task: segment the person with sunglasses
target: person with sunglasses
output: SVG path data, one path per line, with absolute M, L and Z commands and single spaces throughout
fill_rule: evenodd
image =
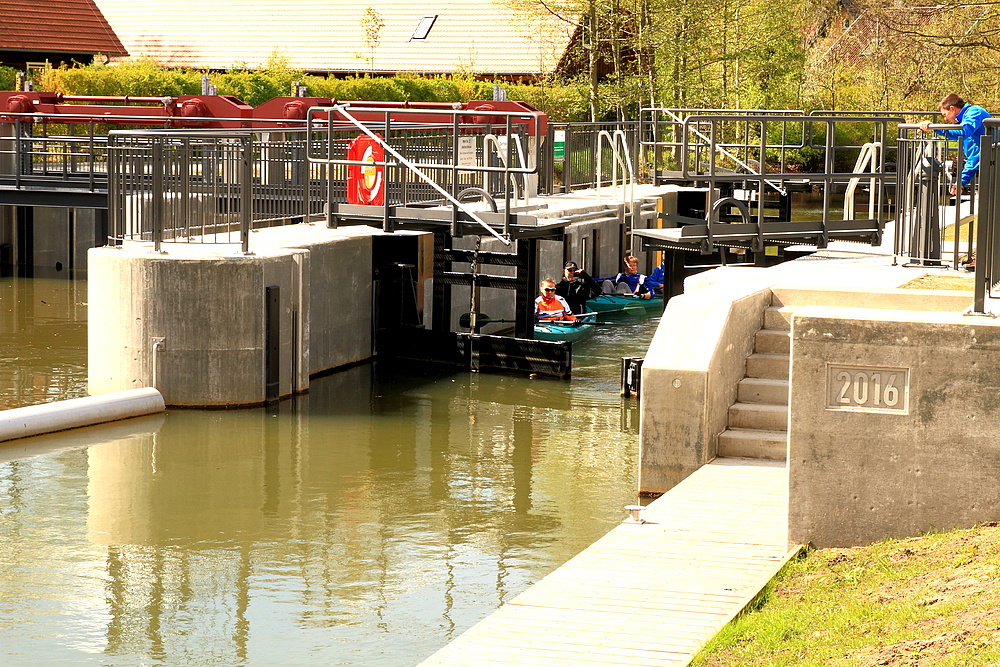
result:
M 540 296 L 535 299 L 534 306 L 535 321 L 540 322 L 551 322 L 555 321 L 568 322 L 576 321 L 576 317 L 572 311 L 567 301 L 562 297 L 556 294 L 554 281 L 550 279 L 545 279 L 540 282 Z
M 944 97 L 938 105 L 938 110 L 944 117 L 946 124 L 961 124 L 961 130 L 932 130 L 937 134 L 948 139 L 962 141 L 962 149 L 965 161 L 961 176 L 961 188 L 968 188 L 978 171 L 980 162 L 980 139 L 985 133 L 983 121 L 991 116 L 986 110 L 979 106 L 966 103 L 961 97 L 953 92 Z M 930 125 L 933 121 L 925 120 L 920 122 L 919 127 L 924 132 L 931 132 Z M 958 184 L 951 187 L 951 194 L 958 194 Z
M 601 287 L 594 279 L 573 261 L 567 261 L 564 266 L 564 279 L 555 285 L 555 293 L 565 299 L 575 314 L 582 314 L 587 312 L 586 301 L 601 294 Z

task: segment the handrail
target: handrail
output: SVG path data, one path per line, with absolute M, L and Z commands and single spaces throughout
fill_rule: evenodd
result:
M 878 151 L 882 149 L 882 142 L 868 142 L 863 145 L 854 166 L 854 172 L 859 174 L 870 165 L 874 169 L 877 162 Z M 850 180 L 845 191 L 843 219 L 848 220 L 853 219 L 855 207 L 854 194 L 861 177 L 857 176 Z M 873 219 L 875 208 L 875 197 L 869 196 L 869 217 Z M 873 175 L 870 179 L 870 192 L 873 193 L 876 185 L 876 180 Z
M 484 135 L 484 153 L 488 144 L 492 143 L 496 151 L 497 156 L 505 167 L 507 166 L 507 150 L 502 146 L 498 136 L 491 133 Z M 520 186 L 521 197 L 515 195 L 515 199 L 519 199 L 523 198 L 525 206 L 530 203 L 530 197 L 528 193 L 527 178 L 527 173 L 519 172 L 510 173 L 512 181 L 516 189 L 519 185 L 514 177 L 519 173 L 523 177 Z M 514 146 L 517 152 L 518 161 L 522 168 L 526 166 L 526 162 L 523 149 L 519 135 L 515 134 L 510 136 L 514 141 Z M 488 184 L 489 174 L 484 172 L 483 176 L 484 182 L 484 189 L 488 190 Z
M 750 175 L 763 176 L 764 164 L 764 156 L 762 151 L 759 171 L 754 169 L 751 165 L 739 159 L 736 155 L 722 147 L 715 144 L 714 140 L 691 126 L 690 121 L 693 117 L 696 121 L 701 116 L 690 116 L 682 120 L 675 116 L 675 120 L 682 123 L 682 140 L 685 151 L 688 143 L 688 135 L 689 131 L 702 140 L 715 146 L 716 151 L 731 159 L 737 164 L 747 170 Z M 784 197 L 788 194 L 786 188 L 778 182 L 766 179 L 760 179 Z M 692 178 L 688 172 L 686 161 L 683 161 L 682 168 L 685 178 Z M 762 132 L 761 144 L 766 144 L 766 139 Z M 747 118 L 752 120 L 752 116 Z
M 951 253 L 951 266 L 958 270 L 960 249 L 961 194 L 957 195 L 954 208 L 938 200 L 946 189 L 941 189 L 938 179 L 942 175 L 951 176 L 938 163 L 952 144 L 957 144 L 957 171 L 961 173 L 965 160 L 962 142 L 936 134 L 924 134 L 919 123 L 899 123 L 897 171 L 899 191 L 897 198 L 894 256 L 938 266 L 942 261 L 943 240 L 940 236 L 941 231 L 948 227 L 948 216 L 955 233 Z M 958 130 L 960 125 L 935 123 L 928 126 L 929 130 Z M 974 206 L 975 196 L 970 203 Z
M 331 107 L 311 107 L 305 119 L 309 125 L 311 134 L 312 120 L 315 113 L 326 113 L 328 122 L 333 123 L 333 112 L 338 113 L 378 144 L 388 153 L 398 160 L 399 164 L 388 162 L 366 162 L 359 160 L 322 159 L 309 156 L 309 161 L 318 164 L 354 164 L 364 166 L 397 167 L 401 164 L 430 186 L 461 211 L 471 218 L 492 236 L 505 245 L 511 245 L 510 236 L 501 234 L 494 229 L 473 210 L 454 197 L 420 169 L 417 164 L 407 159 L 398 151 L 347 111 L 347 106 L 340 104 L 336 104 Z M 485 168 L 482 169 L 486 171 L 496 171 Z M 487 111 L 478 113 L 492 113 Z M 510 171 L 508 167 L 503 171 Z
M 723 197 L 714 202 L 711 209 L 706 214 L 706 243 L 709 248 L 714 247 L 714 243 L 713 224 L 720 222 L 718 219 L 719 211 L 725 206 L 735 206 L 739 212 L 743 220 L 748 224 L 755 224 L 757 230 L 757 240 L 758 250 L 763 248 L 764 242 L 763 229 L 759 220 L 755 223 L 751 221 L 751 215 L 745 202 L 732 197 Z
M 618 186 L 618 165 L 622 166 L 622 186 L 623 202 L 627 197 L 630 202 L 634 186 L 635 177 L 627 145 L 627 138 L 623 130 L 615 130 L 613 134 L 604 129 L 598 132 L 598 143 L 596 173 L 596 201 L 601 202 L 602 167 L 603 163 L 602 156 L 603 139 L 607 140 L 612 150 L 612 186 L 616 193 Z M 621 152 L 625 152 L 625 158 L 622 157 Z M 619 151 L 619 140 L 621 144 L 621 151 Z M 629 180 L 626 184 L 626 172 Z

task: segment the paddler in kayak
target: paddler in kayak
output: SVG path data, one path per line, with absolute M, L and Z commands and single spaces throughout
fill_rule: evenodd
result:
M 646 284 L 646 276 L 638 271 L 638 258 L 629 254 L 623 258 L 626 270 L 604 280 L 602 284 L 602 293 L 607 294 L 614 294 L 630 296 L 645 299 L 649 299 L 653 296 L 652 292 Z
M 540 282 L 540 296 L 535 299 L 534 308 L 535 320 L 540 323 L 547 322 L 575 322 L 576 317 L 566 300 L 556 294 L 555 283 L 552 279 L 545 279 Z
M 564 279 L 555 285 L 555 293 L 567 301 L 573 313 L 580 314 L 587 312 L 586 302 L 590 299 L 595 297 L 601 293 L 601 288 L 596 281 L 573 261 L 567 261 L 564 266 Z

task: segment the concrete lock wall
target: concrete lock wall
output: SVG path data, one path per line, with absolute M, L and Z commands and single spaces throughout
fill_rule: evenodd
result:
M 753 334 L 761 327 L 764 308 L 770 304 L 771 294 L 768 284 L 751 280 L 740 283 L 718 283 L 676 296 L 669 301 L 645 359 L 642 370 L 643 397 L 640 406 L 640 454 L 639 489 L 642 494 L 662 494 L 716 456 L 719 434 L 726 429 L 728 410 L 736 398 L 737 383 L 745 374 L 745 361 L 753 346 Z
M 384 234 L 381 230 L 360 226 L 334 230 L 312 225 L 294 225 L 261 230 L 253 235 L 255 244 L 305 251 L 309 257 L 300 265 L 302 292 L 297 298 L 306 305 L 306 310 L 296 316 L 301 325 L 299 345 L 303 355 L 299 386 L 308 387 L 308 376 L 369 358 L 372 352 L 371 326 L 372 314 L 372 236 Z
M 154 255 L 148 252 L 99 247 L 90 251 L 88 347 L 88 391 L 95 394 L 149 385 L 158 387 L 168 405 L 214 406 L 259 404 L 265 400 L 265 287 L 276 284 L 280 289 L 282 309 L 279 357 L 282 361 L 279 395 L 291 394 L 291 301 L 299 294 L 296 285 L 303 253 L 283 250 L 249 256 Z M 161 346 L 155 347 L 155 338 L 163 338 Z
M 372 356 L 371 236 L 383 232 L 364 227 L 335 230 L 309 225 L 297 225 L 255 232 L 251 243 L 254 255 L 233 254 L 219 246 L 167 244 L 167 254 L 152 254 L 150 244 L 135 244 L 120 248 L 98 248 L 90 251 L 89 290 L 89 346 L 88 389 L 93 394 L 156 384 L 168 405 L 203 406 L 255 405 L 266 401 L 266 288 L 278 287 L 278 396 L 307 391 L 310 375 L 367 359 Z
M 1000 325 L 992 319 L 966 317 L 959 314 L 813 307 L 800 310 L 792 317 L 792 341 L 789 451 L 789 540 L 794 543 L 810 543 L 820 548 L 858 545 L 892 537 L 902 537 L 1000 519 L 1000 487 L 996 479 L 1000 458 Z

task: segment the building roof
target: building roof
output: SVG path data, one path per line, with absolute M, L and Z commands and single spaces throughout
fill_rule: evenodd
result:
M 528 17 L 503 4 L 503 0 L 393 0 L 385 4 L 298 0 L 293 3 L 278 3 L 273 0 L 95 0 L 133 57 L 149 56 L 165 66 L 217 69 L 230 69 L 235 63 L 259 68 L 275 52 L 286 59 L 290 67 L 311 72 L 340 72 L 367 71 L 382 72 L 532 74 L 551 72 L 556 68 L 573 35 L 574 26 L 553 17 Z M 369 6 L 375 9 L 384 25 L 379 32 L 378 46 L 373 49 L 365 42 L 364 17 Z M 420 39 L 416 29 L 431 22 L 424 17 L 435 17 L 425 38 Z
M 43 53 L 127 55 L 127 52 L 93 0 L 0 0 L 0 51 Z
M 946 12 L 954 13 L 943 5 L 935 6 L 897 6 L 881 7 L 865 10 L 854 18 L 850 24 L 828 48 L 817 57 L 815 64 L 820 65 L 835 61 L 846 66 L 853 66 L 883 50 L 891 43 L 898 50 L 913 49 L 913 36 L 908 33 L 925 28 Z M 969 5 L 963 19 L 978 22 L 988 15 L 988 8 L 984 6 Z M 930 53 L 924 48 L 924 55 Z

